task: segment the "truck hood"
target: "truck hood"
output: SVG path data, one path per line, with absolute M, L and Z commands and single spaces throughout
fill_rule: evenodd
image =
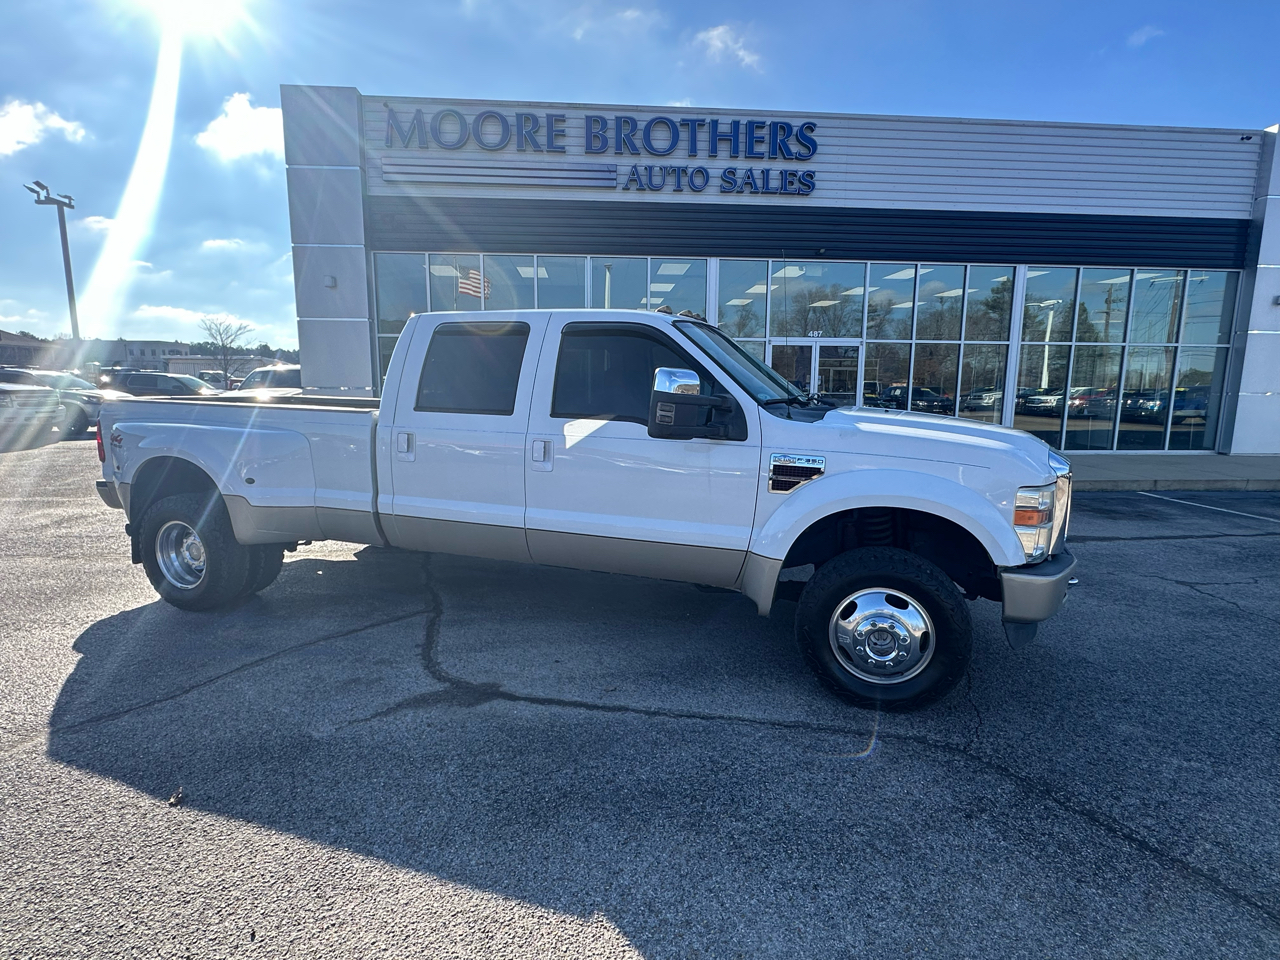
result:
M 1044 442 L 1021 430 L 964 419 L 903 411 L 842 407 L 831 411 L 811 425 L 821 432 L 815 437 L 819 444 L 837 450 L 868 455 L 995 468 L 1011 468 L 1034 478 L 1026 482 L 1051 482 L 1054 476 L 1048 460 L 1050 449 Z

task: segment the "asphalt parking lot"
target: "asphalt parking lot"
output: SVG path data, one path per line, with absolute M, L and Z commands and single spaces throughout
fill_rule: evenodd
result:
M 273 587 L 225 614 L 188 614 L 161 604 L 129 557 L 120 514 L 101 506 L 91 486 L 98 467 L 91 439 L 0 456 L 0 957 L 1268 957 L 1280 956 L 1280 494 L 1095 494 L 1078 496 L 1071 530 L 1082 578 L 1067 607 L 1022 654 L 1007 649 L 994 603 L 975 604 L 976 657 L 969 682 L 925 713 L 880 716 L 835 702 L 808 673 L 792 641 L 789 604 L 760 619 L 746 598 L 677 584 L 323 543 L 298 551 Z

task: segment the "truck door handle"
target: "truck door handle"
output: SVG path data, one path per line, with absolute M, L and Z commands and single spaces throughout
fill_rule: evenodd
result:
M 554 441 L 550 439 L 532 439 L 530 445 L 531 467 L 532 471 L 549 472 L 553 471 L 554 457 Z
M 414 461 L 416 456 L 414 434 L 409 432 L 398 432 L 396 435 L 396 458 L 403 461 Z
M 532 444 L 532 458 L 534 462 L 543 463 L 549 459 L 549 441 L 545 440 L 535 439 Z

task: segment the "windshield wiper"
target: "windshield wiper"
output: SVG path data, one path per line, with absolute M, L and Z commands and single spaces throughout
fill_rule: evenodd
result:
M 835 402 L 815 394 L 806 396 L 800 395 L 790 396 L 782 398 L 776 398 L 760 401 L 760 406 L 767 406 L 780 403 L 801 405 L 818 404 L 833 407 L 839 406 Z

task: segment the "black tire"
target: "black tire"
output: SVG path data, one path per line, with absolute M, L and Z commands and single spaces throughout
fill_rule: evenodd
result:
M 74 413 L 70 415 L 69 422 L 65 430 L 65 436 L 69 438 L 84 436 L 90 426 L 90 422 L 88 416 L 82 408 L 76 407 Z
M 236 541 L 224 503 L 219 495 L 213 494 L 181 494 L 159 500 L 148 509 L 138 525 L 139 544 L 145 572 L 161 598 L 173 606 L 192 611 L 208 610 L 230 604 L 240 596 L 249 572 L 250 551 Z M 200 544 L 203 564 L 198 580 L 185 588 L 176 584 L 165 572 L 158 554 L 157 537 L 171 523 L 184 524 L 195 532 Z
M 796 616 L 796 636 L 806 660 L 820 679 L 836 694 L 859 706 L 903 711 L 919 708 L 945 695 L 964 675 L 971 656 L 972 626 L 968 607 L 959 589 L 940 568 L 919 556 L 897 548 L 875 547 L 850 550 L 819 568 L 802 591 Z M 845 602 L 859 591 L 879 588 L 904 595 L 926 613 L 934 628 L 919 646 L 924 667 L 896 682 L 876 682 L 860 676 L 838 658 L 832 636 L 837 605 L 849 610 Z
M 265 544 L 248 547 L 250 558 L 244 587 L 241 592 L 242 596 L 253 595 L 270 586 L 278 576 L 282 569 L 285 546 L 276 544 Z

